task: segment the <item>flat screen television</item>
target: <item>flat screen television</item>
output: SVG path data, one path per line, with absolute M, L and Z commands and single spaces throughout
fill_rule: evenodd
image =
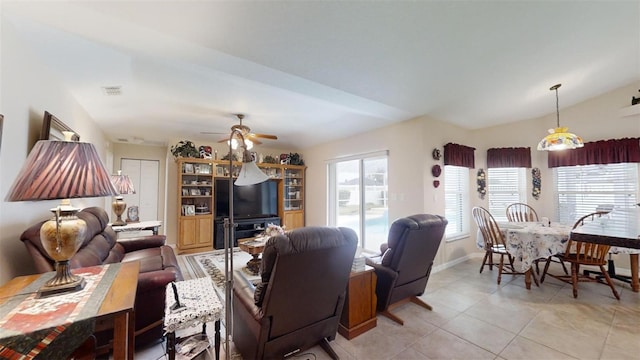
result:
M 278 185 L 276 180 L 269 180 L 261 183 L 247 186 L 234 186 L 234 218 L 249 218 L 272 217 L 277 216 L 278 210 Z M 229 179 L 215 179 L 215 215 L 216 219 L 224 218 L 229 216 Z

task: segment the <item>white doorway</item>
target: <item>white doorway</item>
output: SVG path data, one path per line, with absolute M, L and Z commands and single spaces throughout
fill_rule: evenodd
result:
M 121 158 L 121 169 L 123 175 L 128 175 L 132 181 L 136 192 L 135 194 L 124 195 L 124 200 L 127 204 L 127 207 L 134 206 L 138 206 L 138 215 L 140 221 L 159 220 L 158 212 L 159 182 L 159 161 L 155 160 L 129 159 Z

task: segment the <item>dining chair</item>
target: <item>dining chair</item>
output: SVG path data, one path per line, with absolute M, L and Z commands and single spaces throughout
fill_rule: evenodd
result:
M 523 203 L 511 203 L 506 209 L 506 215 L 509 222 L 538 222 L 539 220 L 537 213 L 534 208 L 527 204 Z M 558 259 L 554 259 L 550 260 L 561 264 L 565 274 L 569 275 L 569 273 L 564 263 Z M 534 261 L 537 274 L 540 274 L 539 262 L 545 259 L 538 259 Z
M 514 265 L 514 257 L 508 252 L 504 236 L 493 216 L 484 207 L 474 207 L 472 210 L 473 217 L 484 239 L 484 243 L 485 255 L 480 270 L 480 274 L 487 264 L 492 271 L 493 261 L 493 255 L 496 254 L 500 255 L 500 262 L 498 266 L 499 271 L 497 281 L 500 285 L 502 274 L 520 275 L 525 273 L 516 271 Z M 539 285 L 533 270 L 531 273 L 536 284 Z M 503 263 L 505 255 L 508 260 L 508 264 Z M 505 267 L 507 267 L 507 271 L 505 273 Z
M 538 215 L 534 208 L 529 205 L 525 203 L 513 203 L 506 207 L 506 215 L 509 222 L 535 222 L 539 221 Z
M 599 267 L 607 283 L 611 289 L 617 300 L 621 299 L 609 275 L 605 270 L 604 266 L 607 262 L 606 257 L 611 246 L 607 245 L 578 241 L 572 240 L 570 235 L 565 253 L 556 255 L 562 260 L 571 263 L 571 275 L 554 275 L 549 272 L 549 275 L 561 281 L 572 284 L 574 298 L 577 298 L 577 285 L 579 281 L 588 282 L 597 282 L 601 283 L 597 278 L 593 278 L 585 274 L 580 274 L 580 265 L 595 266 Z M 585 215 L 578 219 L 573 225 L 573 229 L 583 225 L 587 222 L 593 221 L 608 213 L 600 211 Z M 541 284 L 547 275 L 549 266 L 551 261 L 548 258 L 540 280 Z

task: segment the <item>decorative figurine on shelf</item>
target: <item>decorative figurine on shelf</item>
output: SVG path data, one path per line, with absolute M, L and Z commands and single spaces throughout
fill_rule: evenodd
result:
M 289 154 L 286 154 L 284 153 L 280 155 L 280 164 L 287 165 L 291 164 L 290 163 L 290 161 Z
M 530 171 L 532 171 L 532 195 L 534 199 L 538 200 L 540 196 L 541 190 L 541 176 L 540 169 L 538 168 L 534 168 Z
M 485 172 L 482 168 L 477 171 L 477 191 L 481 199 L 484 199 L 486 194 L 486 177 Z
M 199 148 L 200 158 L 207 159 L 212 159 L 212 148 L 211 146 L 207 146 L 201 145 Z
M 289 164 L 292 165 L 304 165 L 304 162 L 300 154 L 296 153 L 290 153 L 289 156 Z
M 636 98 L 635 96 L 632 96 L 631 106 L 636 105 L 640 103 L 640 97 Z M 640 88 L 638 91 L 640 92 Z
M 263 160 L 265 160 L 262 162 L 272 164 L 276 164 L 278 163 L 278 159 L 277 159 L 271 155 L 266 155 Z
M 176 159 L 180 157 L 187 158 L 199 158 L 200 154 L 198 150 L 195 146 L 194 143 L 188 140 L 181 140 L 176 146 L 172 146 L 170 150 L 172 154 Z

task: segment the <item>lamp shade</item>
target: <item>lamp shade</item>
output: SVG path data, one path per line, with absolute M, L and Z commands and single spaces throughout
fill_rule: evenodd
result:
M 132 182 L 128 175 L 122 175 L 120 169 L 117 175 L 111 175 L 111 180 L 120 195 L 129 194 L 134 194 L 136 193 Z
M 553 129 L 549 129 L 549 135 L 546 136 L 538 143 L 537 150 L 546 151 L 554 151 L 568 149 L 574 149 L 579 148 L 584 146 L 584 143 L 581 137 L 569 132 L 567 127 L 560 127 Z
M 579 148 L 585 146 L 582 138 L 572 133 L 569 133 L 567 127 L 560 127 L 559 110 L 558 89 L 562 84 L 556 84 L 549 89 L 555 91 L 556 99 L 556 113 L 557 125 L 555 129 L 548 129 L 549 135 L 547 135 L 538 143 L 537 150 L 542 151 L 554 151 Z
M 8 193 L 7 201 L 25 201 L 112 196 L 118 195 L 118 191 L 112 183 L 109 175 L 98 155 L 93 144 L 81 142 L 40 140 L 36 143 Z
M 234 184 L 238 186 L 244 186 L 251 185 L 263 182 L 269 179 L 269 178 L 263 171 L 258 168 L 256 164 L 252 161 L 244 162 L 244 160 L 239 174 Z M 246 156 L 243 157 L 246 159 Z M 251 157 L 248 158 L 251 159 Z

